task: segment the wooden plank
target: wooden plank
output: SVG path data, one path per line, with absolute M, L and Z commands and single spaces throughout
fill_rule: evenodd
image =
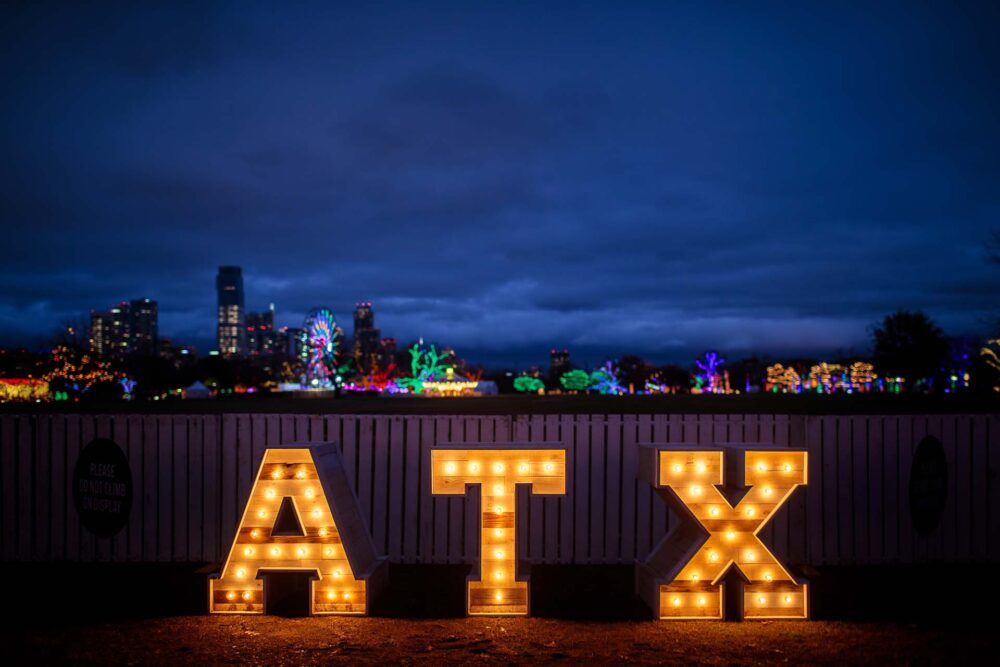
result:
M 257 473 L 263 461 L 264 453 L 270 443 L 269 438 L 274 437 L 270 428 L 272 424 L 280 431 L 280 423 L 272 416 L 259 414 L 250 415 L 251 423 L 250 431 L 251 435 L 251 445 L 250 452 L 251 462 L 250 466 L 251 472 L 251 489 Z
M 828 481 L 824 478 L 822 421 L 817 416 L 807 416 L 805 420 L 805 444 L 808 454 L 808 483 L 804 489 L 806 510 L 806 557 L 804 562 L 811 564 L 822 563 L 824 522 L 823 511 L 823 490 Z
M 793 507 L 800 499 L 797 494 L 793 494 L 783 507 L 775 514 L 771 522 L 773 529 L 773 543 L 775 552 L 783 562 L 788 562 L 791 551 L 791 536 L 790 517 Z M 772 415 L 773 431 L 772 440 L 777 449 L 786 449 L 790 446 L 789 439 L 789 425 L 787 415 Z
M 823 518 L 820 528 L 823 534 L 823 547 L 822 560 L 817 564 L 832 565 L 840 564 L 840 516 L 838 464 L 839 455 L 838 426 L 839 418 L 826 416 L 821 419 L 823 451 Z
M 222 428 L 222 421 L 218 415 L 208 415 L 203 418 L 202 441 L 204 470 L 202 490 L 202 502 L 204 522 L 202 529 L 203 553 L 202 560 L 213 562 L 220 561 L 223 557 L 222 518 L 221 514 L 223 485 L 221 480 L 222 470 L 221 432 Z
M 898 498 L 897 503 L 899 510 L 899 560 L 904 563 L 914 563 L 917 559 L 909 498 L 909 482 L 915 444 L 913 425 L 916 417 L 903 417 L 898 420 L 897 438 L 899 454 L 897 460 Z
M 990 415 L 983 418 L 986 422 L 986 430 L 988 461 L 988 478 L 989 482 L 988 493 L 989 500 L 986 506 L 988 510 L 987 519 L 989 538 L 988 551 L 990 560 L 1000 559 L 1000 415 Z
M 109 562 L 111 559 L 111 554 L 112 538 L 100 538 L 94 537 L 94 559 L 100 562 Z M 104 438 L 109 439 L 113 441 L 113 423 L 111 417 L 107 415 L 99 415 L 95 417 L 95 437 Z
M 589 527 L 590 474 L 589 443 L 590 433 L 588 416 L 583 415 L 576 415 L 574 422 L 574 474 L 575 486 L 574 501 L 575 505 L 574 518 L 574 541 L 573 564 L 585 564 L 589 562 L 589 548 L 590 544 Z
M 449 531 L 450 527 L 449 518 L 451 511 L 451 498 L 443 496 L 435 496 L 433 502 L 434 530 L 434 562 L 439 564 L 452 562 L 450 558 L 449 543 Z M 450 442 L 450 420 L 445 417 L 434 417 L 434 429 L 433 444 L 437 445 Z
M 328 435 L 326 431 L 326 424 L 322 416 L 318 415 L 311 415 L 309 418 L 309 441 L 315 443 L 320 443 L 329 442 L 332 440 Z
M 883 560 L 887 562 L 895 562 L 899 557 L 899 529 L 900 505 L 899 489 L 901 482 L 899 474 L 899 455 L 898 416 L 887 416 L 880 419 L 883 425 L 882 434 L 882 478 L 884 483 L 883 492 Z
M 652 504 L 664 502 L 653 492 L 652 488 L 648 483 L 637 479 L 636 514 L 636 527 L 635 532 L 636 548 L 636 558 L 641 561 L 645 560 L 651 551 L 654 544 L 652 540 Z M 652 415 L 639 415 L 636 422 L 636 430 L 635 439 L 638 445 L 652 444 Z
M 418 537 L 420 564 L 430 564 L 434 562 L 435 528 L 435 506 L 438 501 L 431 495 L 430 451 L 435 443 L 435 420 L 431 417 L 423 416 L 418 418 L 418 433 L 419 457 L 421 469 L 420 480 L 421 488 L 419 502 L 419 517 L 420 531 Z
M 406 516 L 404 509 L 406 495 L 404 472 L 404 463 L 405 451 L 404 446 L 405 424 L 403 418 L 397 415 L 386 418 L 390 426 L 388 448 L 388 500 L 386 509 L 387 515 L 387 545 L 390 562 L 401 562 L 403 558 L 403 532 L 406 526 Z
M 142 442 L 143 454 L 142 459 L 143 469 L 142 474 L 143 494 L 141 502 L 143 520 L 142 525 L 142 546 L 140 560 L 144 562 L 154 562 L 157 558 L 157 516 L 158 488 L 159 477 L 157 472 L 158 460 L 157 442 L 158 438 L 158 425 L 156 416 L 147 415 L 143 417 L 143 429 Z
M 771 414 L 764 414 L 758 416 L 758 429 L 757 436 L 752 442 L 768 447 L 776 444 L 775 437 L 775 417 Z M 779 558 L 784 559 L 788 556 L 776 546 L 776 527 L 775 523 L 784 512 L 780 511 L 777 515 L 772 518 L 759 532 L 759 536 L 762 541 L 771 548 L 777 551 Z
M 66 547 L 68 527 L 71 521 L 67 502 L 71 502 L 67 492 L 71 483 L 71 477 L 67 463 L 66 417 L 60 415 L 49 416 L 50 425 L 51 457 L 51 482 L 52 486 L 50 536 L 50 550 L 53 560 L 68 560 Z M 13 531 L 3 530 L 7 536 L 12 535 Z
M 604 548 L 606 537 L 604 515 L 604 511 L 606 503 L 606 489 L 607 455 L 605 437 L 605 420 L 603 415 L 591 415 L 590 420 L 590 441 L 589 445 L 590 471 L 589 499 L 590 503 L 590 522 L 589 529 L 590 537 L 588 562 L 593 564 L 605 562 Z
M 403 492 L 404 504 L 402 553 L 404 563 L 418 563 L 420 556 L 419 542 L 421 531 L 420 514 L 422 495 L 430 490 L 425 490 L 422 478 L 423 468 L 420 445 L 420 421 L 418 417 L 406 416 L 404 422 L 403 454 L 404 486 Z
M 885 484 L 883 463 L 885 454 L 884 439 L 885 417 L 870 417 L 868 421 L 868 457 L 867 461 L 868 489 L 868 562 L 874 564 L 884 562 L 885 512 L 884 500 Z
M 620 492 L 621 497 L 620 514 L 620 528 L 621 532 L 619 562 L 627 564 L 634 562 L 637 558 L 636 549 L 635 515 L 636 511 L 636 500 L 638 491 L 636 430 L 637 422 L 635 415 L 628 414 L 623 416 L 619 426 L 619 434 L 621 446 L 621 468 L 620 477 L 621 481 Z
M 962 562 L 968 562 L 974 558 L 973 531 L 975 512 L 972 502 L 972 494 L 974 486 L 974 479 L 972 471 L 973 448 L 972 441 L 972 419 L 968 416 L 955 416 L 955 441 L 957 465 L 956 473 L 954 522 L 956 526 L 956 537 L 954 558 Z
M 173 416 L 172 461 L 173 501 L 172 511 L 171 560 L 185 562 L 188 554 L 189 520 L 188 512 L 189 506 L 188 488 L 190 480 L 189 459 L 188 426 L 189 416 Z
M 621 537 L 622 533 L 621 498 L 621 464 L 622 460 L 621 415 L 609 415 L 606 420 L 605 431 L 605 445 L 606 449 L 605 464 L 606 473 L 605 482 L 605 492 L 604 563 L 621 563 Z
M 560 513 L 560 498 L 565 496 L 546 496 L 543 501 L 544 515 L 544 529 L 543 562 L 548 563 L 559 563 Z M 560 442 L 559 425 L 559 417 L 555 415 L 545 415 L 542 429 L 541 440 L 545 442 Z M 568 485 L 567 493 L 571 492 Z
M 462 562 L 472 562 L 479 558 L 481 549 L 480 509 L 482 505 L 482 487 L 478 493 L 472 492 L 469 488 L 462 499 L 462 508 L 460 528 L 462 537 Z M 465 417 L 459 419 L 461 427 L 458 421 L 454 422 L 454 428 L 460 428 L 460 439 L 467 443 L 478 443 L 483 441 L 481 429 L 480 418 L 474 417 Z M 523 511 L 523 505 L 517 508 Z
M 123 451 L 128 462 L 130 473 L 133 469 L 128 438 L 128 419 L 124 416 L 118 416 L 113 419 L 112 432 L 112 438 Z M 111 547 L 111 560 L 115 562 L 125 562 L 128 557 L 128 527 L 130 520 L 126 524 L 112 540 Z M 129 520 L 134 514 L 135 501 L 133 495 L 133 510 L 129 515 Z M 133 493 L 136 491 L 133 484 Z M 134 473 L 131 479 L 135 479 Z
M 374 522 L 373 482 L 374 444 L 374 433 L 375 423 L 374 418 L 368 415 L 358 417 L 359 424 L 358 435 L 358 495 L 360 508 L 368 529 L 376 545 L 376 553 L 381 555 L 385 553 L 383 547 L 379 547 L 376 537 L 376 526 Z
M 841 563 L 855 563 L 855 525 L 853 447 L 852 441 L 853 425 L 851 417 L 842 417 L 838 419 L 837 434 L 837 488 L 838 492 L 837 505 L 839 528 L 839 549 L 838 556 Z
M 171 417 L 164 415 L 157 418 L 157 454 L 158 468 L 155 472 L 158 476 L 157 487 L 158 491 L 156 507 L 157 538 L 156 543 L 156 559 L 161 562 L 170 561 L 172 554 L 173 525 L 171 519 L 171 510 L 173 503 L 173 467 L 172 463 L 173 445 L 173 425 Z
M 448 496 L 449 507 L 448 514 L 448 554 L 450 563 L 462 563 L 467 562 L 466 557 L 465 529 L 468 506 L 471 501 L 469 488 L 464 496 Z M 462 417 L 453 416 L 448 418 L 449 424 L 450 442 L 467 443 L 464 427 L 464 421 Z M 474 557 L 471 553 L 469 557 L 470 562 Z
M 79 560 L 86 562 L 94 562 L 96 558 L 96 537 L 88 528 L 84 527 L 78 516 L 78 522 L 80 539 L 79 548 Z M 73 456 L 73 465 L 75 466 L 84 448 L 96 438 L 96 417 L 92 415 L 81 416 L 81 429 L 79 445 Z
M 295 442 L 307 443 L 312 441 L 312 436 L 310 432 L 310 427 L 311 421 L 309 415 L 294 415 L 295 431 Z
M 659 497 L 653 497 L 650 510 L 651 534 L 650 532 L 651 548 L 659 543 L 668 530 L 670 518 L 667 504 Z M 650 435 L 650 441 L 657 443 L 666 443 L 669 438 L 669 415 L 654 415 L 652 422 L 652 431 Z M 711 418 L 711 414 L 706 416 Z
M 238 508 L 239 491 L 238 486 L 239 473 L 238 466 L 238 419 L 236 415 L 224 413 L 221 417 L 220 464 L 220 497 L 221 495 L 219 546 L 220 552 L 224 559 L 230 546 L 239 522 L 241 507 Z
M 529 492 L 527 507 L 529 513 L 527 523 L 529 532 L 527 541 L 529 558 L 534 562 L 544 562 L 545 528 L 545 497 Z M 530 442 L 544 442 L 544 415 L 532 415 L 527 423 L 527 432 L 526 439 Z
M 68 415 L 66 419 L 65 438 L 65 469 L 66 481 L 65 490 L 66 520 L 66 536 L 65 545 L 66 561 L 79 561 L 81 556 L 80 547 L 80 538 L 81 522 L 73 502 L 72 485 L 73 468 L 77 460 L 80 449 L 81 431 L 81 419 L 79 415 Z
M 375 417 L 374 430 L 374 439 L 372 443 L 373 458 L 372 497 L 372 531 L 376 547 L 377 553 L 387 555 L 389 546 L 388 540 L 389 526 L 388 500 L 389 468 L 389 440 L 392 423 L 390 417 L 380 415 Z
M 126 530 L 127 547 L 126 558 L 129 562 L 142 561 L 143 554 L 145 491 L 144 440 L 145 419 L 140 415 L 129 415 L 127 419 L 128 441 L 128 454 L 133 483 L 133 495 L 131 515 Z
M 350 485 L 356 497 L 358 493 L 358 440 L 359 424 L 357 418 L 352 415 L 344 415 L 340 420 L 340 435 L 342 442 L 342 449 L 343 463 Z
M 789 505 L 789 563 L 803 564 L 807 562 L 808 543 L 808 522 L 807 515 L 808 509 L 806 491 L 809 486 L 803 486 L 794 492 Z M 797 415 L 788 418 L 788 446 L 795 449 L 807 449 L 806 434 L 806 416 Z
M 575 458 L 574 419 L 573 415 L 559 415 L 559 424 L 558 439 L 566 449 L 566 483 L 567 495 L 559 497 L 557 501 L 559 517 L 559 550 L 558 559 L 561 564 L 569 564 L 573 562 L 574 549 L 576 493 L 579 493 L 575 473 L 576 462 Z
M 236 458 L 237 482 L 236 511 L 233 526 L 234 532 L 238 525 L 248 501 L 255 477 L 256 471 L 253 467 L 253 447 L 252 420 L 250 415 L 242 414 L 236 416 Z
M 204 495 L 204 477 L 206 465 L 204 459 L 204 418 L 200 415 L 191 415 L 187 420 L 188 471 L 187 476 L 187 507 L 188 513 L 186 551 L 183 557 L 185 561 L 194 563 L 202 561 L 204 552 L 203 527 L 205 523 L 203 499 Z
M 869 497 L 871 490 L 869 475 L 869 445 L 868 418 L 863 416 L 853 416 L 851 420 L 852 435 L 850 440 L 852 449 L 851 455 L 853 483 L 853 498 L 852 502 L 854 519 L 853 530 L 855 560 L 860 563 L 869 563 L 869 518 L 870 514 Z
M 18 514 L 17 519 L 18 543 L 17 558 L 22 562 L 32 561 L 36 516 L 35 500 L 33 487 L 35 483 L 34 436 L 31 417 L 23 415 L 17 418 L 16 433 L 18 483 L 16 491 L 18 502 Z
M 17 554 L 16 529 L 18 512 L 16 503 L 18 478 L 16 472 L 15 419 L 14 415 L 0 415 L 0 483 L 4 492 L 0 494 L 0 502 L 2 506 L 0 513 L 0 552 L 4 561 L 14 560 Z
M 986 436 L 986 418 L 978 415 L 970 418 L 970 455 L 971 477 L 970 503 L 972 510 L 971 515 L 972 557 L 975 561 L 984 562 L 989 556 L 989 496 L 988 491 L 989 473 L 988 444 Z
M 33 447 L 34 455 L 33 475 L 35 482 L 34 488 L 35 524 L 34 544 L 32 550 L 34 559 L 48 561 L 53 560 L 51 550 L 52 502 L 53 493 L 51 456 L 52 452 L 51 432 L 52 422 L 52 415 L 38 415 L 33 418 L 35 426 Z M 110 549 L 106 560 L 110 560 Z
M 956 436 L 957 421 L 955 416 L 950 415 L 938 417 L 935 419 L 947 462 L 947 489 L 945 506 L 937 536 L 933 541 L 933 557 L 935 561 L 948 560 L 954 561 L 958 536 L 956 511 L 958 502 L 958 489 L 960 485 L 959 472 L 959 452 L 960 446 Z

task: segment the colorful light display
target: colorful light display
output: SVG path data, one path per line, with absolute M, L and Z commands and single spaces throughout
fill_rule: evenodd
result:
M 514 378 L 513 385 L 514 389 L 519 392 L 530 393 L 543 393 L 545 386 L 543 381 L 540 378 L 524 375 Z
M 560 384 L 568 391 L 585 391 L 589 388 L 591 379 L 589 374 L 581 370 L 570 370 L 560 376 Z
M 452 366 L 444 362 L 452 356 L 448 351 L 439 352 L 433 344 L 426 350 L 421 349 L 421 343 L 417 343 L 410 348 L 411 362 L 411 376 L 406 378 L 398 378 L 397 385 L 414 393 L 422 393 L 425 383 L 447 377 L 448 373 Z
M 638 472 L 679 515 L 688 519 L 666 536 L 636 573 L 638 591 L 660 619 L 722 619 L 726 584 L 722 581 L 734 567 L 743 577 L 742 614 L 744 618 L 806 618 L 808 614 L 807 585 L 798 583 L 757 535 L 796 488 L 807 483 L 807 455 L 805 451 L 748 448 L 700 449 L 642 445 Z M 725 482 L 735 492 L 745 485 L 748 489 L 734 506 L 720 489 Z
M 617 370 L 613 365 L 611 361 L 607 361 L 604 366 L 594 371 L 590 377 L 590 388 L 604 395 L 622 395 L 626 393 L 625 389 L 619 382 L 617 378 Z
M 326 308 L 321 308 L 311 312 L 305 322 L 307 363 L 306 370 L 306 381 L 308 386 L 318 388 L 324 388 L 332 386 L 336 383 L 337 375 L 337 358 L 339 344 L 337 326 L 332 312 Z
M 374 548 L 349 485 L 335 444 L 272 448 L 265 451 L 233 542 L 219 577 L 210 581 L 210 612 L 215 613 L 261 614 L 266 612 L 263 575 L 269 572 L 301 571 L 313 575 L 310 590 L 310 608 L 312 614 L 365 614 L 369 608 L 372 590 L 384 579 L 385 561 L 376 558 Z
M 468 486 L 479 486 L 481 491 L 480 542 L 481 548 L 477 571 L 467 579 L 467 614 L 472 615 L 527 615 L 529 611 L 528 576 L 519 576 L 516 567 L 516 484 L 527 484 L 535 494 L 561 495 L 566 493 L 566 451 L 561 445 L 507 443 L 492 445 L 442 445 L 431 450 L 431 494 L 464 495 Z
M 0 382 L 0 403 L 5 402 L 46 400 L 50 398 L 49 393 L 49 385 L 46 381 L 27 378 L 2 378 Z

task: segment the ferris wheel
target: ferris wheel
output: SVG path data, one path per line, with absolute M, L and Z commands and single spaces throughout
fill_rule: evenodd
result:
M 309 386 L 327 386 L 331 385 L 336 374 L 336 363 L 339 343 L 337 326 L 332 312 L 326 308 L 319 308 L 310 312 L 306 319 L 304 328 L 306 337 L 307 353 L 306 379 Z

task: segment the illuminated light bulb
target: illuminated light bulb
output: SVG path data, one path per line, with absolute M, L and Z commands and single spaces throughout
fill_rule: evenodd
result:
M 675 606 L 680 606 L 681 602 L 679 597 L 675 597 L 673 598 L 672 599 L 672 604 Z
M 237 569 L 235 575 L 239 578 L 244 578 L 246 575 L 246 570 L 242 568 L 238 569 Z
M 326 555 L 332 557 L 335 553 L 335 551 L 333 547 L 328 547 L 325 551 Z
M 791 597 L 791 596 L 786 595 L 784 598 L 784 602 L 786 603 L 790 603 L 792 598 Z
M 318 518 L 322 517 L 322 512 L 320 508 L 315 508 L 312 512 L 313 517 Z
M 500 602 L 502 602 L 503 598 L 502 592 L 498 591 L 495 594 L 495 601 L 499 603 Z
M 449 462 L 445 464 L 444 469 L 447 474 L 454 474 L 456 471 L 456 464 L 453 462 Z
M 768 573 L 764 575 L 764 580 L 768 582 L 774 581 L 773 580 L 773 576 L 769 573 Z
M 747 508 L 745 512 L 746 516 L 750 517 L 754 516 L 755 512 L 754 508 Z
M 310 488 L 305 491 L 305 497 L 309 499 L 313 499 L 315 496 L 315 492 L 314 490 Z
M 706 471 L 707 467 L 704 462 L 698 462 L 696 466 L 696 469 L 698 473 L 703 473 Z
M 497 580 L 502 580 L 503 578 L 503 574 L 502 570 L 496 570 L 494 576 Z
M 258 517 L 261 518 L 265 518 L 267 515 L 267 511 L 262 509 L 258 511 Z
M 320 528 L 318 532 L 319 536 L 322 537 L 326 537 L 328 533 L 327 529 L 325 528 Z
M 504 464 L 500 462 L 496 462 L 493 466 L 493 471 L 495 474 L 499 474 L 504 472 Z
M 764 487 L 763 492 L 764 495 L 767 496 L 771 495 L 772 491 L 771 487 Z
M 787 472 L 791 472 L 792 470 L 792 466 L 790 463 L 786 463 L 784 466 L 784 471 Z
M 691 575 L 691 580 L 695 582 L 699 581 L 700 577 L 700 575 L 696 573 L 695 573 Z
M 763 605 L 764 604 L 766 603 L 766 597 L 762 596 L 761 595 L 758 599 L 759 604 Z
M 496 559 L 502 559 L 504 556 L 504 551 L 500 549 L 497 549 L 494 554 Z
M 697 600 L 698 607 L 699 606 L 704 606 L 705 604 L 705 598 L 701 597 L 700 596 Z
M 297 552 L 298 556 L 302 557 L 306 555 L 306 549 L 303 547 L 298 547 Z
M 719 510 L 718 508 L 713 506 L 709 510 L 709 514 L 714 517 L 717 517 L 719 514 Z
M 281 479 L 283 476 L 283 472 L 279 469 L 277 469 L 272 472 L 272 479 Z
M 333 591 L 328 591 L 327 594 L 327 599 L 331 600 L 335 600 L 337 594 Z
M 526 474 L 528 473 L 530 468 L 529 464 L 525 463 L 521 463 L 518 467 L 518 471 L 522 474 Z
M 349 592 L 345 592 L 343 595 L 344 600 L 349 600 L 351 599 L 351 595 Z
M 478 463 L 477 462 L 473 462 L 468 465 L 470 473 L 478 473 L 480 469 L 480 467 Z
M 766 471 L 766 467 L 765 463 L 761 462 L 757 464 L 757 470 L 762 472 Z
M 229 591 L 226 595 L 227 600 L 231 601 L 235 599 L 236 595 L 233 591 Z
M 296 472 L 296 478 L 300 479 L 304 479 L 306 476 L 306 471 L 303 469 L 301 469 Z
M 747 551 L 745 555 L 747 561 L 754 561 L 755 559 L 755 553 L 752 551 Z
M 342 576 L 342 571 L 338 569 L 333 572 L 333 576 L 337 578 L 343 577 Z
M 498 515 L 502 515 L 504 510 L 502 506 L 498 505 L 494 507 L 494 513 Z
M 495 528 L 494 533 L 495 537 L 499 538 L 503 537 L 503 529 L 499 528 Z
M 250 533 L 252 538 L 257 538 L 259 535 L 259 530 L 257 529 L 253 529 Z
M 674 464 L 673 467 L 673 472 L 677 473 L 681 472 L 683 468 L 681 464 Z
M 280 548 L 278 547 L 273 547 L 271 551 L 271 555 L 274 556 L 279 556 L 280 554 Z
M 693 486 L 689 488 L 692 495 L 699 495 L 701 492 L 701 487 L 696 485 Z
M 244 552 L 246 556 L 252 556 L 254 552 L 254 551 L 251 547 L 247 547 Z
M 265 494 L 268 499 L 274 499 L 276 495 L 276 491 L 272 488 L 270 488 L 266 490 Z
M 249 591 L 245 591 L 242 595 L 243 600 L 248 601 L 250 600 L 252 596 L 250 592 Z
M 504 488 L 502 484 L 496 484 L 493 488 L 494 495 L 503 495 L 504 493 Z
M 728 540 L 732 540 L 736 538 L 736 534 L 735 532 L 730 530 L 726 532 L 726 537 Z
M 717 553 L 713 551 L 709 553 L 709 560 L 714 562 L 718 561 L 719 557 Z
M 555 467 L 554 463 L 550 462 L 546 462 L 543 467 L 544 471 L 548 473 L 553 472 Z

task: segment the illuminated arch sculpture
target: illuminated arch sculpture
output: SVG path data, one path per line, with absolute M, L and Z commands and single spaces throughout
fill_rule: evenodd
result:
M 308 572 L 314 574 L 310 583 L 310 610 L 312 614 L 366 614 L 386 582 L 387 560 L 377 556 L 343 466 L 338 447 L 335 443 L 293 444 L 272 448 L 265 451 L 232 545 L 219 575 L 209 581 L 209 608 L 212 613 L 262 614 L 266 612 L 264 574 L 277 572 Z
M 566 494 L 566 452 L 563 444 L 504 443 L 480 445 L 458 444 L 437 446 L 431 450 L 432 494 L 465 495 L 467 486 L 481 487 L 480 522 L 480 559 L 466 583 L 466 607 L 468 615 L 527 615 L 529 611 L 528 577 L 516 571 L 516 485 L 528 485 L 532 493 L 558 495 Z
M 659 619 L 723 619 L 726 580 L 734 568 L 744 580 L 739 616 L 745 618 L 770 618 L 791 619 L 808 617 L 807 586 L 797 582 L 757 535 L 798 486 L 807 484 L 807 452 L 798 450 L 757 448 L 749 446 L 703 449 L 694 445 L 640 446 L 639 473 L 682 519 L 636 570 L 636 591 Z M 731 490 L 746 487 L 744 495 L 733 505 L 719 488 L 726 482 Z

